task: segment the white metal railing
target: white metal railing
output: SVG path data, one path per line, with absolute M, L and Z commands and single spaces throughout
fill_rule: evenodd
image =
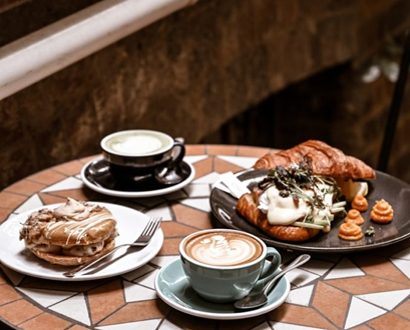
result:
M 0 100 L 5 98 L 50 75 L 119 40 L 172 13 L 194 3 L 198 0 L 105 0 L 89 7 L 0 48 Z

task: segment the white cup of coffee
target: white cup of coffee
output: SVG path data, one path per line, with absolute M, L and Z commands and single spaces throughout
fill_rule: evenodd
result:
M 246 297 L 256 285 L 260 288 L 273 277 L 281 262 L 281 257 L 278 251 L 271 247 L 267 247 L 263 241 L 254 235 L 245 232 L 227 229 L 212 229 L 196 232 L 184 238 L 179 247 L 180 256 L 184 272 L 188 279 L 191 286 L 198 295 L 208 301 L 220 303 L 231 302 Z
M 150 172 L 159 167 L 168 167 L 173 166 L 181 162 L 185 154 L 185 147 L 182 141 L 173 138 L 167 134 L 162 132 L 151 130 L 135 129 L 116 132 L 107 136 L 102 139 L 100 144 L 104 158 L 110 165 L 113 172 L 122 175 L 132 175 Z

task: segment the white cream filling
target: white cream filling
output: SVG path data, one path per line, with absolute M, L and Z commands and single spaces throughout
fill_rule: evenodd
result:
M 94 255 L 99 252 L 103 249 L 105 244 L 104 242 L 97 243 L 88 245 L 82 245 L 70 246 L 66 247 L 62 246 L 43 244 L 26 243 L 27 248 L 31 250 L 48 253 L 57 254 L 61 254 L 69 256 L 76 256 L 81 257 Z
M 78 245 L 70 247 L 67 248 L 63 247 L 62 251 L 64 255 L 73 256 L 80 256 L 78 257 L 87 256 L 91 256 L 101 251 L 104 247 L 104 242 L 99 242 L 101 243 L 97 243 L 88 245 Z
M 41 252 L 57 254 L 60 253 L 61 249 L 61 247 L 59 246 L 48 244 L 40 244 L 30 243 L 26 243 L 26 245 L 28 249 L 37 251 Z
M 323 194 L 323 200 L 324 208 L 313 207 L 313 212 L 311 211 L 311 207 L 309 202 L 301 198 L 295 199 L 291 196 L 285 197 L 280 196 L 280 192 L 274 185 L 265 191 L 259 198 L 259 207 L 261 211 L 267 214 L 268 222 L 272 225 L 289 225 L 294 223 L 295 221 L 303 219 L 312 212 L 311 217 L 312 215 L 313 220 L 321 220 L 327 217 L 331 217 L 331 207 L 333 203 L 333 193 L 327 193 Z M 314 194 L 313 190 L 304 190 L 305 194 L 313 198 Z M 326 185 L 319 185 L 319 190 L 326 190 L 330 187 Z

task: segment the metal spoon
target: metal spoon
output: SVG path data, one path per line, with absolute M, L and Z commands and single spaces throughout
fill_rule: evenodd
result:
M 234 303 L 234 307 L 239 310 L 247 310 L 256 308 L 262 306 L 267 303 L 268 299 L 268 295 L 270 291 L 280 278 L 288 272 L 296 268 L 310 260 L 310 255 L 304 254 L 294 259 L 290 264 L 285 267 L 271 280 L 265 285 L 261 292 L 253 295 L 249 295 L 239 300 Z

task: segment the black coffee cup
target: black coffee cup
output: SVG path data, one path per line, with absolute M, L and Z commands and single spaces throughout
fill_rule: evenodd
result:
M 135 177 L 148 176 L 154 172 L 154 170 L 160 167 L 174 167 L 181 163 L 185 153 L 185 147 L 183 142 L 178 139 L 174 139 L 169 135 L 159 131 L 136 129 L 116 132 L 107 136 L 102 139 L 100 144 L 104 158 L 109 164 L 111 173 L 115 178 L 123 180 L 131 180 Z

